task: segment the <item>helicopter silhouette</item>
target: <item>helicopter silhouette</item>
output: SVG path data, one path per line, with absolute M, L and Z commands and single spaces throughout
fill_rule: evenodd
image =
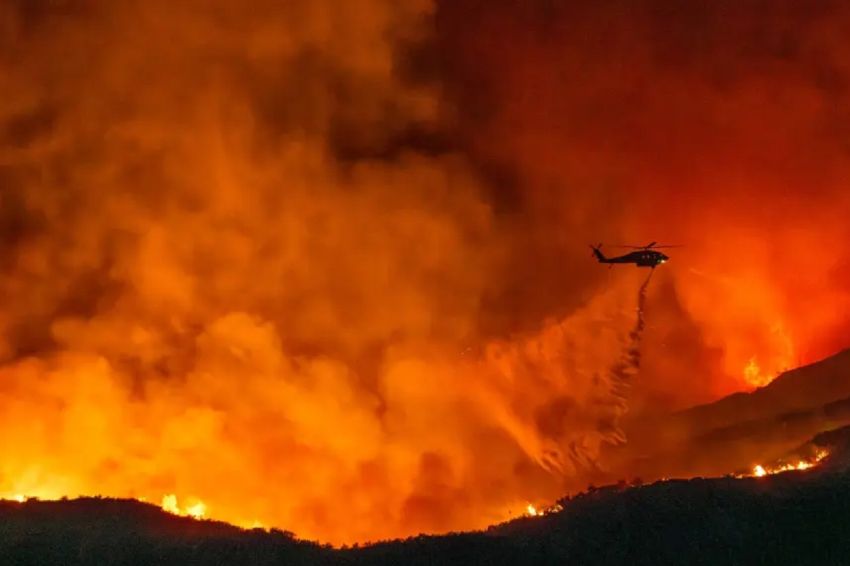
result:
M 634 264 L 639 267 L 648 267 L 653 269 L 659 265 L 668 261 L 669 257 L 656 249 L 679 247 L 674 245 L 657 245 L 657 242 L 652 242 L 645 246 L 616 246 L 614 247 L 628 248 L 636 250 L 624 255 L 613 257 L 606 257 L 601 251 L 602 244 L 601 243 L 596 246 L 590 245 L 594 256 L 600 263 L 613 264 Z

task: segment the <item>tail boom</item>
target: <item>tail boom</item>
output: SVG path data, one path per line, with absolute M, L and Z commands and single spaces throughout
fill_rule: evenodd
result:
M 594 257 L 601 263 L 612 263 L 608 258 L 604 256 L 599 247 L 600 246 L 591 246 L 593 253 Z

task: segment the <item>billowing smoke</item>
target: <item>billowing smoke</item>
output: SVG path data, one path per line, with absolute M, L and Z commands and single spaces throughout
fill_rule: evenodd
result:
M 85 494 L 202 500 L 213 518 L 285 527 L 303 536 L 338 542 L 480 526 L 508 517 L 531 498 L 559 496 L 563 479 L 595 459 L 602 443 L 616 440 L 623 406 L 613 395 L 605 369 L 627 341 L 628 302 L 619 292 L 573 296 L 597 277 L 590 271 L 563 293 L 564 308 L 530 313 L 529 290 L 539 286 L 534 270 L 510 278 L 518 253 L 534 252 L 533 240 L 518 248 L 511 204 L 499 201 L 489 180 L 450 137 L 441 112 L 440 80 L 418 76 L 415 52 L 433 38 L 433 7 L 427 2 L 252 2 L 250 8 L 227 2 L 146 2 L 6 2 L 2 8 L 2 135 L 0 174 L 3 222 L 0 335 L 0 432 L 5 455 L 0 463 L 0 493 L 50 497 Z
M 448 77 L 458 135 L 483 171 L 503 171 L 496 179 L 512 178 L 523 210 L 515 218 L 526 227 L 535 252 L 516 257 L 534 264 L 577 265 L 569 251 L 586 241 L 639 245 L 654 241 L 687 246 L 675 250 L 647 299 L 654 305 L 644 341 L 644 385 L 636 400 L 640 406 L 677 406 L 764 383 L 780 370 L 826 356 L 846 346 L 850 336 L 850 254 L 844 244 L 850 236 L 849 158 L 846 144 L 850 41 L 845 29 L 850 21 L 850 9 L 842 3 L 745 0 L 698 4 L 655 0 L 635 2 L 532 2 L 460 0 L 440 2 L 435 51 Z M 575 289 L 574 269 L 538 270 L 541 285 Z M 563 305 L 560 294 L 547 293 L 529 297 L 527 313 L 556 310 Z
M 256 521 L 334 543 L 483 526 L 520 510 L 528 500 L 560 496 L 580 470 L 594 467 L 602 446 L 623 441 L 624 391 L 610 370 L 626 351 L 632 373 L 641 362 L 641 378 L 630 383 L 633 411 L 682 404 L 743 385 L 744 365 L 754 357 L 762 373 L 836 346 L 847 327 L 847 253 L 823 247 L 847 235 L 844 153 L 825 142 L 838 139 L 843 117 L 822 92 L 841 100 L 843 36 L 828 27 L 846 15 L 811 11 L 802 32 L 769 18 L 754 45 L 774 44 L 780 27 L 806 62 L 821 61 L 817 77 L 800 74 L 804 63 L 774 61 L 772 52 L 728 53 L 718 46 L 742 43 L 751 30 L 704 29 L 703 41 L 682 52 L 677 8 L 568 9 L 555 3 L 301 0 L 291 2 L 17 1 L 0 5 L 0 302 L 0 495 L 103 495 L 203 500 L 211 516 L 249 525 Z M 585 242 L 624 238 L 688 244 L 641 294 L 653 316 L 634 327 L 634 290 L 643 274 L 619 269 L 606 285 L 605 272 L 585 256 Z M 764 71 L 747 83 L 745 70 L 722 65 L 741 60 Z M 788 189 L 803 182 L 823 190 L 802 197 Z M 761 11 L 743 6 L 740 21 L 761 21 Z

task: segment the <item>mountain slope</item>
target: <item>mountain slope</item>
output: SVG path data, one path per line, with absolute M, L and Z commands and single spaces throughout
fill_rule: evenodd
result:
M 651 480 L 663 477 L 681 477 L 721 475 L 786 456 L 808 439 L 821 432 L 850 424 L 850 348 L 822 361 L 784 373 L 768 385 L 750 393 L 737 393 L 714 402 L 662 417 L 633 423 L 627 431 L 629 442 L 625 445 L 611 448 L 603 457 L 609 468 L 600 476 L 603 482 L 635 477 Z

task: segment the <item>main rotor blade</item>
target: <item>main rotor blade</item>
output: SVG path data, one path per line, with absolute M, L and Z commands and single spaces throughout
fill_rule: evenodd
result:
M 646 250 L 662 248 L 668 248 L 685 247 L 682 245 L 661 245 L 643 246 L 621 245 L 612 246 L 611 247 L 632 249 L 641 250 Z

